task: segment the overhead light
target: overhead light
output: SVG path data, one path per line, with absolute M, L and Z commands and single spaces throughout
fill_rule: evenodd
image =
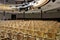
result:
M 29 7 L 35 8 L 36 6 L 39 10 L 40 8 L 40 7 L 48 3 L 50 1 L 48 0 L 35 0 L 31 2 L 29 2 L 29 4 L 22 6 L 21 5 L 17 7 L 11 7 L 13 10 L 13 8 L 16 9 L 14 8 L 20 9 L 27 8 L 24 10 L 28 10 Z
M 46 2 L 47 4 L 49 0 L 37 0 L 34 4 L 33 2 L 33 7 L 40 7 L 46 4 Z

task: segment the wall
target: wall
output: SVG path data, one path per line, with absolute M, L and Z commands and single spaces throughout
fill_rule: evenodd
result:
M 11 19 L 11 14 L 6 13 L 4 17 L 4 14 L 2 13 L 0 13 L 0 20 L 7 19 Z

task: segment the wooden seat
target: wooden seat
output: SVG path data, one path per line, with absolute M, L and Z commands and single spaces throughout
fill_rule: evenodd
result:
M 17 34 L 17 40 L 23 40 L 24 36 L 23 34 Z
M 35 37 L 33 37 L 29 36 L 27 40 L 35 40 Z
M 41 37 L 44 38 L 44 32 L 36 31 L 36 35 L 37 37 Z
M 54 38 L 57 36 L 53 33 L 47 33 L 48 38 L 56 39 Z

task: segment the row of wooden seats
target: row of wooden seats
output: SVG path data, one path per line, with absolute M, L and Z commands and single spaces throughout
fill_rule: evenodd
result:
M 16 21 L 16 22 L 14 22 L 12 21 L 12 22 L 10 22 L 8 21 L 7 23 L 6 22 L 2 24 L 0 23 L 1 25 L 6 26 L 8 27 L 9 26 L 9 27 L 16 27 L 17 28 L 18 27 L 18 28 L 24 28 L 24 29 L 27 28 L 27 29 L 32 29 L 33 28 L 33 30 L 39 30 L 40 31 L 41 30 L 41 31 L 45 29 L 46 30 L 47 29 L 48 30 L 48 29 L 51 29 L 54 28 L 54 27 L 57 28 L 57 27 L 55 27 L 56 26 L 58 25 L 54 23 L 53 25 L 52 23 L 48 24 L 49 22 L 48 23 L 40 22 L 37 23 L 37 21 L 36 22 L 33 21 L 31 22 L 30 21 L 25 22 L 23 21 L 21 22 L 21 21 Z M 55 26 L 54 25 L 55 24 Z
M 34 26 L 33 28 L 35 28 L 36 27 L 37 29 L 40 28 L 40 26 L 42 26 L 43 27 L 43 25 L 40 25 L 40 26 L 38 24 L 36 25 L 36 24 L 32 24 L 32 23 L 28 24 L 27 22 L 24 24 L 24 22 L 23 23 L 17 23 L 15 24 L 15 22 L 14 23 L 6 23 L 4 24 L 5 27 L 7 25 L 7 26 L 10 26 L 13 27 L 13 26 L 15 27 L 16 26 L 17 27 L 17 26 L 20 27 L 21 26 L 21 27 L 26 27 L 27 26 L 27 28 L 30 28 L 29 26 L 31 26 L 32 29 L 32 26 Z M 23 25 L 23 26 L 20 25 Z M 28 25 L 30 25 L 28 26 Z M 35 26 L 34 25 L 35 25 Z M 36 26 L 37 26 L 37 27 Z M 46 28 L 46 27 L 45 28 Z M 48 28 L 48 27 L 47 28 Z
M 43 37 L 45 36 L 43 35 L 46 35 L 50 38 L 52 38 L 55 37 L 56 32 L 57 33 L 58 26 L 57 22 L 51 21 L 26 21 L 22 20 L 24 21 L 20 21 L 16 20 L 18 21 L 4 21 L 0 23 L 1 24 L 3 24 L 0 26 L 6 27 L 4 28 L 11 29 L 12 31 L 17 30 L 15 31 L 20 32 L 24 34 L 24 33 L 32 36 Z M 50 36 L 49 34 L 51 34 L 51 37 Z M 54 35 L 52 35 L 53 33 Z M 7 29 L 5 29 L 5 30 L 6 30 Z
M 46 38 L 50 38 L 55 39 L 56 37 L 55 33 L 45 33 L 45 34 L 40 32 L 41 33 L 38 32 L 36 32 L 40 34 L 37 34 L 36 38 L 37 37 Z M 13 33 L 12 31 L 13 35 L 18 33 L 14 31 Z M 9 31 L 6 32 L 9 33 Z M 22 33 L 23 35 L 25 34 L 23 33 Z M 6 31 L 2 32 L 3 33 Z M 0 33 L 1 35 L 1 31 Z M 27 35 L 29 35 L 28 33 Z M 33 34 L 33 33 L 32 32 L 32 34 Z M 6 35 L 6 34 L 5 33 L 5 35 Z M 32 36 L 32 35 L 31 34 L 31 36 Z
M 18 33 L 14 31 L 12 33 L 12 30 L 7 31 L 7 32 L 3 30 L 1 31 L 0 32 L 0 39 L 2 39 L 9 38 L 13 40 L 36 40 L 40 39 L 38 40 L 42 39 L 40 40 L 45 39 L 43 37 L 39 37 L 28 35 L 29 34 Z M 50 35 L 50 37 L 51 37 L 50 32 L 48 35 Z M 50 38 L 46 38 L 49 39 L 50 39 Z M 53 33 L 52 35 L 54 35 Z M 53 39 L 52 37 L 51 39 Z M 55 39 L 55 38 L 54 37 L 54 39 Z

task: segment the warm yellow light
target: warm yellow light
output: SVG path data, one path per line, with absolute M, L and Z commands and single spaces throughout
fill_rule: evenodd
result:
M 14 10 L 10 8 L 9 5 L 5 5 L 3 4 L 1 5 L 0 6 L 0 10 L 4 11 L 5 9 L 5 11 L 8 10 Z
M 38 7 L 42 6 L 48 2 L 50 0 L 37 0 L 36 3 L 34 3 L 33 7 Z

